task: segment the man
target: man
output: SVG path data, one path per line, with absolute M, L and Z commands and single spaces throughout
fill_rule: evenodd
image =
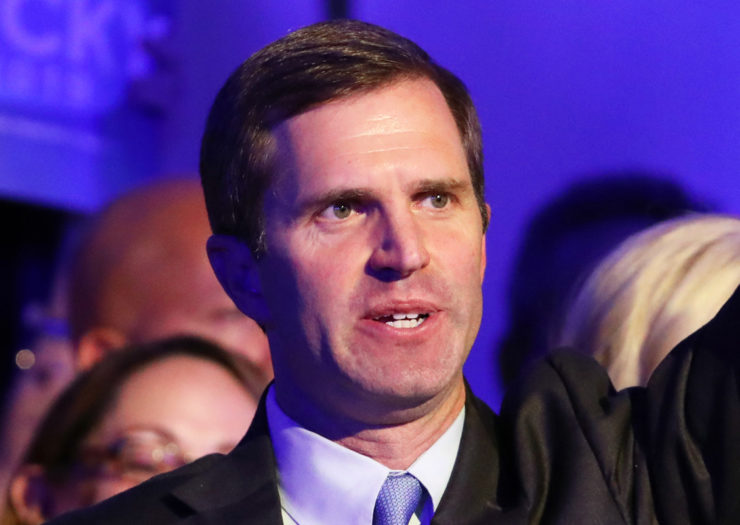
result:
M 201 160 L 203 183 L 214 233 L 207 245 L 214 271 L 238 307 L 266 328 L 276 376 L 244 440 L 228 456 L 212 456 L 153 480 L 96 507 L 62 518 L 56 523 L 374 523 L 651 523 L 655 518 L 646 455 L 632 432 L 629 394 L 611 400 L 607 376 L 590 360 L 556 355 L 512 398 L 500 420 L 466 388 L 461 369 L 480 324 L 488 207 L 484 204 L 479 125 L 471 101 L 461 83 L 411 42 L 380 27 L 345 21 L 319 24 L 294 32 L 255 54 L 232 75 L 216 99 L 205 132 Z
M 210 231 L 201 188 L 196 179 L 177 178 L 157 182 L 137 189 L 116 199 L 94 219 L 72 261 L 69 289 L 69 325 L 78 368 L 86 369 L 107 353 L 127 344 L 144 342 L 176 334 L 192 334 L 207 338 L 234 352 L 246 356 L 269 378 L 272 374 L 267 338 L 254 320 L 241 315 L 220 286 L 210 267 L 204 247 Z

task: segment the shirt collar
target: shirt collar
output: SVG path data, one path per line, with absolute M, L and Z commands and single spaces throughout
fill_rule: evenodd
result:
M 373 459 L 350 450 L 302 427 L 285 414 L 276 402 L 274 388 L 270 387 L 266 401 L 268 424 L 278 466 L 280 498 L 283 509 L 300 525 L 318 525 L 328 523 L 371 523 L 376 498 L 390 470 Z M 420 481 L 431 497 L 433 509 L 437 508 L 450 478 L 459 447 L 463 427 L 465 407 L 440 438 L 409 467 L 408 471 Z

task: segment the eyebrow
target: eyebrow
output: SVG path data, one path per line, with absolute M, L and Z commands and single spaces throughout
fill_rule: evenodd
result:
M 432 193 L 436 192 L 445 193 L 450 193 L 459 192 L 468 189 L 472 190 L 472 183 L 470 180 L 448 179 L 424 179 L 415 184 L 414 193 Z
M 158 425 L 144 424 L 137 424 L 125 427 L 119 430 L 116 435 L 118 440 L 119 439 L 130 436 L 137 433 L 148 433 L 155 434 L 160 437 L 165 439 L 170 442 L 176 442 L 178 441 L 176 437 L 164 427 Z

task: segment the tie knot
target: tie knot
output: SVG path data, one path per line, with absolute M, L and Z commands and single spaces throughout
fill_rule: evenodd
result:
M 375 506 L 373 521 L 373 525 L 407 525 L 421 498 L 423 490 L 420 482 L 411 474 L 405 473 L 400 475 L 389 474 L 380 491 Z

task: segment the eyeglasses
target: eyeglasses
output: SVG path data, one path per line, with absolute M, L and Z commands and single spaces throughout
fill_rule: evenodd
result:
M 83 448 L 80 454 L 80 465 L 88 470 L 88 474 L 115 476 L 141 482 L 155 475 L 170 471 L 188 463 L 194 459 L 184 454 L 177 442 L 165 433 L 155 429 L 130 429 L 107 446 L 88 446 Z

